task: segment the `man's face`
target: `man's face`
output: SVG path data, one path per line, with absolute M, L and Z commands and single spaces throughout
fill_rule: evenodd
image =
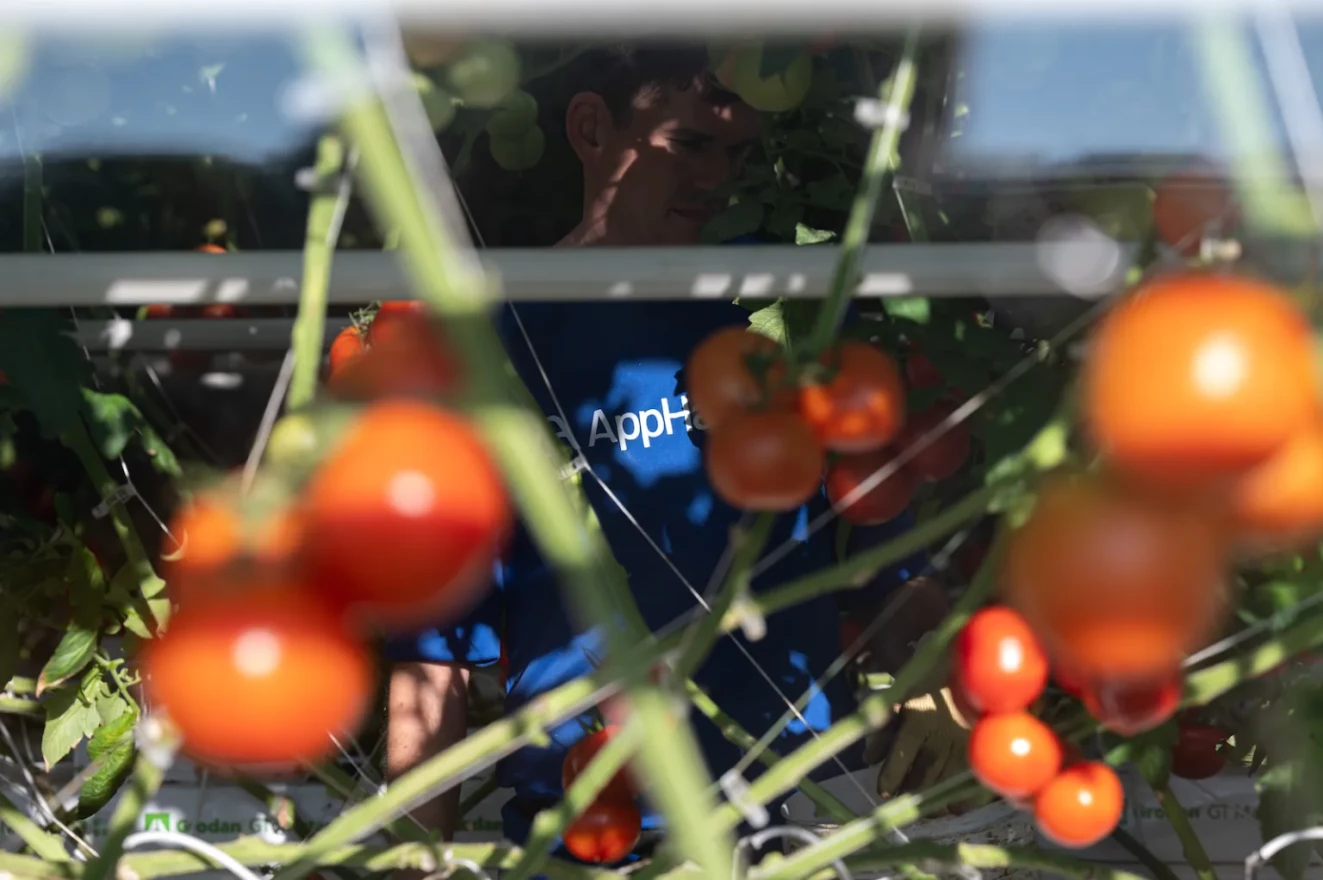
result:
M 737 176 L 760 131 L 760 114 L 740 101 L 720 106 L 706 101 L 698 87 L 684 89 L 666 88 L 637 99 L 627 126 L 610 129 L 594 167 L 584 171 L 603 188 L 600 204 L 606 204 L 605 228 L 611 242 L 634 245 L 697 243 L 700 229 L 725 206 L 716 201 L 713 190 Z

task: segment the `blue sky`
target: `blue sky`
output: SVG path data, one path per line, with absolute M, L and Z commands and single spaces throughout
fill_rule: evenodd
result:
M 961 136 L 950 144 L 954 156 L 974 157 L 1034 155 L 1053 162 L 1098 152 L 1222 152 L 1185 33 L 1179 25 L 1108 26 L 1094 22 L 1080 25 L 984 24 L 968 30 L 960 100 L 970 111 L 960 120 Z M 308 124 L 289 121 L 281 111 L 281 96 L 299 73 L 290 46 L 280 39 L 173 38 L 149 44 L 116 46 L 48 40 L 41 45 L 34 74 L 7 106 L 0 102 L 0 161 L 18 155 L 17 122 L 25 148 L 103 156 L 118 150 L 135 153 L 209 153 L 254 161 L 307 139 Z M 1316 84 L 1323 90 L 1323 21 L 1301 25 Z

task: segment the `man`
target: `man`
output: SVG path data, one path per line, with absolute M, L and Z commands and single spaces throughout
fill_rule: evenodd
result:
M 702 472 L 703 425 L 688 410 L 682 366 L 693 347 L 717 328 L 747 322 L 747 312 L 728 302 L 603 302 L 506 304 L 500 323 L 512 361 L 560 436 L 589 466 L 582 483 L 607 541 L 625 571 L 643 617 L 654 631 L 692 610 L 718 566 L 739 513 L 715 498 Z M 583 168 L 583 218 L 557 245 L 563 247 L 692 244 L 720 207 L 713 192 L 736 175 L 760 137 L 760 115 L 708 77 L 704 49 L 616 48 L 587 54 L 564 114 L 565 136 Z M 388 749 L 390 773 L 394 777 L 463 736 L 468 668 L 508 659 L 507 710 L 514 710 L 542 692 L 589 672 L 605 652 L 600 633 L 575 631 L 553 575 L 521 533 L 500 569 L 494 593 L 479 611 L 452 629 L 428 631 L 393 646 Z M 768 619 L 766 637 L 748 644 L 739 635 L 720 640 L 694 678 L 722 708 L 755 737 L 764 734 L 805 692 L 814 695 L 802 713 L 774 743 L 782 755 L 854 709 L 850 687 L 840 674 L 819 690 L 815 684 L 839 653 L 839 611 L 871 608 L 894 586 L 923 572 L 925 561 L 917 557 L 880 576 L 869 588 L 825 596 Z M 498 782 L 515 790 L 504 812 L 506 837 L 521 842 L 535 814 L 561 798 L 561 758 L 584 731 L 578 718 L 550 730 L 551 744 L 524 748 L 498 766 Z M 819 499 L 795 514 L 782 517 L 768 550 L 791 542 L 794 549 L 754 581 L 755 591 L 832 564 L 831 528 L 806 540 L 806 524 L 827 505 Z M 734 765 L 741 755 L 706 718 L 694 717 L 695 730 L 714 777 Z M 421 821 L 450 834 L 457 791 L 415 814 Z M 854 542 L 883 540 L 907 524 L 855 531 Z M 945 610 L 940 591 L 930 584 L 916 607 Z M 861 747 L 842 756 L 846 766 L 863 767 Z M 829 763 L 824 776 L 841 771 Z

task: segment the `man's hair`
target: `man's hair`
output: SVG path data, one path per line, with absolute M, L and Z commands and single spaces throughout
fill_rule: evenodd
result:
M 601 96 L 617 127 L 629 124 L 636 102 L 647 100 L 669 88 L 678 90 L 697 89 L 702 100 L 717 106 L 727 106 L 740 100 L 737 95 L 723 87 L 710 70 L 708 49 L 705 45 L 688 43 L 628 43 L 598 47 L 585 52 L 574 61 L 567 82 L 567 97 L 580 92 L 591 92 Z

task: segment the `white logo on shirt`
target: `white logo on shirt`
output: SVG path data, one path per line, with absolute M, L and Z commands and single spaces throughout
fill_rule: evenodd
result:
M 654 439 L 675 433 L 677 423 L 682 423 L 686 432 L 706 429 L 703 419 L 688 409 L 687 394 L 679 397 L 679 409 L 672 410 L 672 398 L 660 398 L 660 409 L 648 409 L 609 416 L 600 408 L 594 411 L 589 431 L 588 447 L 592 449 L 599 441 L 606 440 L 626 452 L 631 441 L 641 441 L 644 448 L 650 448 Z M 559 437 L 576 449 L 580 448 L 569 427 L 559 416 L 553 415 L 547 417 Z

